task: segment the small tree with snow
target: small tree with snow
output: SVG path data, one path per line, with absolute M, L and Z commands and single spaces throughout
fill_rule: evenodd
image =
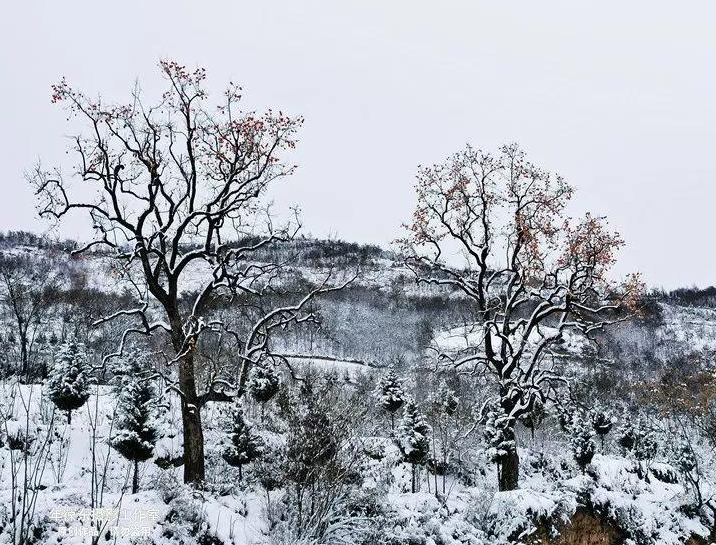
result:
M 260 403 L 265 403 L 272 399 L 278 391 L 280 386 L 280 377 L 274 368 L 265 363 L 262 365 L 256 365 L 252 367 L 248 382 L 248 390 L 253 397 Z
M 687 489 L 691 490 L 694 496 L 696 511 L 700 511 L 705 502 L 703 489 L 703 477 L 699 459 L 695 451 L 691 439 L 684 430 L 681 436 L 671 443 L 667 453 L 669 460 L 682 476 L 686 485 Z
M 572 424 L 574 416 L 573 408 L 563 406 L 558 408 L 558 413 L 557 417 L 560 428 L 563 432 L 568 433 Z
M 90 396 L 89 389 L 91 378 L 91 370 L 87 362 L 83 344 L 71 342 L 62 345 L 59 349 L 48 379 L 48 395 L 57 408 L 67 413 L 68 424 L 71 423 L 71 412 L 83 406 Z
M 402 383 L 392 366 L 387 373 L 379 380 L 375 394 L 378 399 L 381 408 L 390 414 L 391 422 L 391 429 L 394 430 L 394 414 L 405 404 L 405 395 Z
M 445 384 L 443 383 L 439 389 L 438 396 L 442 411 L 449 416 L 453 416 L 457 410 L 459 404 L 459 400 L 454 391 Z
M 579 417 L 574 417 L 570 426 L 570 443 L 575 460 L 583 473 L 587 466 L 592 460 L 596 452 L 595 432 L 590 421 L 585 418 Z
M 412 470 L 411 489 L 413 493 L 416 492 L 416 466 L 425 464 L 428 460 L 430 452 L 430 436 L 432 432 L 431 428 L 413 400 L 408 400 L 405 406 L 404 413 L 399 426 L 397 443 L 405 461 L 411 464 Z
M 493 403 L 483 409 L 484 421 L 484 435 L 487 445 L 486 453 L 491 461 L 497 464 L 498 474 L 498 483 L 504 480 L 500 474 L 502 468 L 502 461 L 512 452 L 516 450 L 516 445 L 514 433 L 514 417 L 508 415 L 499 403 Z
M 264 446 L 264 442 L 260 435 L 256 433 L 251 425 L 245 420 L 243 409 L 238 403 L 232 407 L 229 422 L 227 428 L 229 442 L 226 446 L 222 454 L 223 459 L 232 467 L 238 467 L 239 473 L 239 480 L 242 480 L 242 467 L 245 465 L 254 461 L 262 455 Z
M 456 430 L 455 421 L 451 425 L 450 421 L 457 411 L 459 404 L 459 400 L 454 391 L 443 382 L 431 399 L 429 415 L 432 417 L 433 435 L 432 443 L 433 455 L 428 464 L 434 475 L 435 491 L 437 497 L 438 491 L 437 475 L 442 475 L 443 494 L 445 493 L 448 462 L 449 455 L 455 438 L 451 436 L 451 430 Z M 439 446 L 440 460 L 437 452 Z
M 649 429 L 645 422 L 637 422 L 636 425 L 626 420 L 620 431 L 618 442 L 625 454 L 630 455 L 637 461 L 636 470 L 639 477 L 648 481 L 648 473 L 651 465 L 658 452 L 659 445 L 653 430 Z
M 601 409 L 594 409 L 591 413 L 591 419 L 593 428 L 595 432 L 600 438 L 602 450 L 604 450 L 604 443 L 605 437 L 611 430 L 616 420 L 609 412 Z
M 148 460 L 153 455 L 154 446 L 158 436 L 157 421 L 157 399 L 155 387 L 148 378 L 143 376 L 143 370 L 139 359 L 135 359 L 122 369 L 117 381 L 118 402 L 115 425 L 117 432 L 111 440 L 111 445 L 125 458 L 133 463 L 133 470 L 132 493 L 137 493 L 139 486 L 139 463 Z

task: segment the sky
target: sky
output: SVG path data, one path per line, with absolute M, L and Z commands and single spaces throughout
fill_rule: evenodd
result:
M 616 274 L 640 271 L 649 285 L 667 287 L 716 285 L 716 247 L 713 243 L 716 183 L 716 2 L 616 1 L 575 1 L 505 2 L 473 0 L 432 2 L 395 0 L 159 1 L 125 0 L 121 2 L 6 0 L 0 22 L 0 229 L 47 229 L 35 214 L 34 197 L 22 174 L 41 158 L 44 165 L 65 164 L 68 127 L 63 110 L 50 104 L 50 85 L 64 76 L 73 86 L 109 99 L 126 100 L 137 78 L 145 90 L 164 89 L 156 64 L 161 58 L 207 68 L 209 92 L 219 93 L 229 80 L 242 83 L 249 106 L 261 109 L 270 107 L 307 118 L 293 159 L 301 168 L 273 192 L 277 210 L 300 205 L 306 231 L 316 236 L 389 245 L 413 210 L 416 165 L 436 163 L 468 143 L 490 151 L 507 142 L 519 142 L 533 162 L 562 174 L 577 189 L 571 210 L 575 215 L 588 211 L 607 216 L 628 244 L 620 253 Z M 87 228 L 75 220 L 61 234 L 82 237 Z

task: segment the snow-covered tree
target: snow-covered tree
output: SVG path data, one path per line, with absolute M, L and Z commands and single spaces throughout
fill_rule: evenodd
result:
M 594 439 L 596 433 L 593 428 L 591 421 L 581 415 L 573 418 L 569 431 L 570 435 L 570 443 L 575 460 L 582 471 L 586 469 L 587 465 L 591 462 L 596 452 L 596 443 Z
M 338 447 L 333 426 L 329 417 L 313 404 L 308 404 L 308 406 L 302 409 L 289 434 L 287 445 L 287 455 L 289 471 L 293 479 L 304 485 L 311 482 L 315 475 L 319 473 L 323 466 L 336 454 Z
M 412 475 L 411 488 L 412 492 L 416 492 L 416 478 L 415 474 L 416 466 L 423 465 L 427 462 L 430 454 L 430 438 L 432 431 L 424 416 L 419 410 L 417 404 L 410 398 L 405 405 L 404 413 L 399 425 L 396 441 L 403 456 L 404 461 L 411 464 L 412 468 Z
M 446 488 L 446 476 L 449 457 L 455 441 L 454 433 L 456 429 L 455 422 L 453 418 L 458 408 L 459 400 L 454 391 L 443 381 L 431 399 L 429 414 L 432 420 L 433 435 L 432 446 L 433 453 L 429 462 L 429 466 L 434 475 L 435 493 L 438 493 L 437 475 L 442 475 L 443 494 Z
M 245 419 L 243 408 L 239 403 L 235 403 L 230 412 L 230 417 L 226 427 L 228 435 L 228 443 L 225 447 L 222 453 L 222 457 L 227 463 L 233 467 L 238 467 L 240 481 L 243 477 L 242 472 L 242 467 L 247 464 L 252 462 L 261 456 L 263 452 L 264 442 L 260 435 L 258 435 L 250 424 Z
M 54 302 L 59 274 L 58 268 L 52 260 L 42 256 L 4 256 L 0 257 L 0 301 L 8 310 L 9 321 L 5 321 L 11 329 L 12 337 L 8 339 L 10 345 L 17 348 L 17 357 L 21 366 L 18 370 L 25 380 L 29 380 L 31 374 L 41 374 L 42 366 L 35 360 L 42 346 L 41 338 L 45 329 L 48 315 Z
M 262 403 L 268 402 L 278 392 L 280 385 L 280 378 L 273 366 L 265 363 L 261 365 L 255 365 L 251 370 L 248 381 L 247 388 L 251 395 L 258 401 Z
M 185 483 L 199 483 L 205 479 L 204 438 L 201 411 L 208 401 L 227 401 L 246 392 L 246 381 L 252 367 L 266 358 L 273 332 L 301 323 L 315 322 L 318 316 L 307 308 L 313 297 L 348 285 L 330 286 L 325 281 L 304 295 L 287 293 L 280 307 L 268 307 L 268 295 L 278 287 L 289 264 L 283 261 L 267 261 L 256 255 L 278 243 L 293 241 L 301 227 L 298 218 L 281 227 L 274 222 L 264 198 L 276 180 L 289 176 L 296 168 L 283 157 L 293 149 L 302 119 L 270 110 L 260 113 L 243 108 L 241 87 L 230 83 L 218 103 L 210 100 L 205 85 L 206 72 L 201 67 L 193 70 L 172 61 L 160 61 L 160 69 L 167 85 L 158 102 L 150 103 L 137 86 L 129 101 L 108 103 L 73 88 L 64 80 L 53 86 L 52 102 L 63 104 L 81 128 L 71 141 L 74 168 L 45 170 L 39 164 L 28 177 L 36 192 L 40 216 L 60 221 L 78 211 L 92 221 L 94 238 L 74 252 L 81 253 L 99 246 L 112 256 L 133 285 L 146 287 L 138 299 L 104 317 L 98 323 L 121 320 L 127 324 L 121 339 L 145 339 L 157 333 L 170 342 L 164 354 L 176 370 L 176 387 L 181 393 Z M 235 385 L 227 369 L 219 368 L 202 380 L 198 350 L 204 338 L 229 325 L 214 316 L 207 328 L 207 317 L 215 311 L 217 298 L 242 306 L 249 328 L 240 348 L 240 362 Z M 198 277 L 194 272 L 196 263 L 210 264 L 212 274 Z M 59 174 L 60 170 L 71 171 L 71 180 Z
M 420 168 L 416 183 L 417 205 L 400 243 L 408 265 L 420 283 L 450 287 L 460 291 L 472 303 L 475 319 L 473 340 L 463 349 L 442 350 L 437 359 L 452 369 L 483 369 L 494 378 L 495 398 L 503 407 L 509 427 L 531 411 L 537 399 L 544 402 L 563 377 L 552 365 L 555 352 L 568 333 L 586 334 L 602 328 L 634 309 L 642 284 L 636 276 L 616 285 L 608 275 L 623 240 L 599 217 L 587 214 L 576 223 L 565 213 L 574 189 L 559 175 L 546 171 L 528 161 L 524 152 L 515 144 L 501 147 L 495 154 L 468 147 L 438 164 Z M 500 458 L 500 490 L 516 489 L 519 479 L 519 457 L 515 445 Z M 465 260 L 457 267 L 446 262 L 445 255 L 454 254 L 458 247 Z M 508 432 L 510 445 L 514 443 L 514 430 Z
M 132 493 L 137 493 L 139 486 L 139 463 L 151 458 L 158 435 L 157 420 L 158 401 L 155 387 L 140 364 L 138 358 L 126 365 L 117 378 L 117 390 L 118 402 L 114 426 L 116 431 L 111 440 L 111 445 L 125 458 L 133 463 L 133 470 Z
M 284 449 L 280 446 L 269 442 L 263 445 L 261 456 L 256 459 L 253 466 L 259 482 L 266 492 L 268 508 L 271 509 L 270 492 L 279 488 L 284 484 L 285 480 L 284 466 L 286 465 Z
M 398 376 L 394 368 L 391 367 L 385 375 L 381 377 L 376 388 L 375 394 L 378 399 L 379 404 L 381 408 L 390 414 L 391 422 L 391 429 L 394 429 L 394 414 L 405 404 L 405 394 L 403 388 L 402 380 Z
M 442 383 L 438 391 L 438 399 L 439 399 L 442 411 L 448 416 L 453 416 L 457 410 L 459 404 L 459 400 L 454 391 L 445 384 Z
M 48 378 L 47 387 L 48 395 L 57 408 L 66 412 L 68 423 L 71 423 L 71 412 L 83 406 L 90 396 L 89 389 L 91 381 L 91 369 L 87 361 L 84 347 L 81 343 L 69 342 L 60 346 Z
M 702 462 L 696 454 L 692 440 L 684 430 L 682 430 L 680 436 L 673 441 L 667 451 L 667 455 L 671 463 L 681 474 L 686 485 L 693 495 L 695 506 L 697 510 L 701 509 L 705 501 L 704 497 L 703 486 Z
M 636 469 L 639 477 L 648 480 L 648 474 L 651 464 L 659 451 L 659 445 L 655 431 L 651 429 L 648 423 L 643 421 L 638 421 L 634 423 L 625 419 L 624 423 L 622 426 L 617 440 L 625 455 L 629 455 L 636 460 Z
M 616 418 L 608 411 L 600 409 L 593 409 L 591 412 L 591 420 L 594 431 L 600 438 L 602 449 L 604 451 L 604 443 L 605 437 L 611 430 L 616 422 Z
M 573 408 L 568 406 L 560 406 L 557 411 L 557 417 L 560 428 L 563 432 L 568 433 L 574 417 L 575 413 Z
M 503 480 L 501 475 L 502 467 L 502 461 L 516 448 L 514 430 L 514 417 L 508 415 L 499 403 L 490 403 L 483 409 L 484 429 L 483 433 L 486 441 L 487 450 L 486 452 L 489 459 L 493 462 L 497 464 L 498 476 L 498 484 Z

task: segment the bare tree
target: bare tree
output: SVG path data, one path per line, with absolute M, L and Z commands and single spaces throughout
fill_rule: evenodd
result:
M 516 420 L 531 411 L 537 399 L 544 403 L 562 378 L 549 367 L 556 347 L 570 330 L 587 335 L 625 316 L 624 309 L 632 309 L 642 285 L 636 275 L 617 285 L 609 280 L 607 274 L 614 261 L 614 253 L 623 243 L 619 235 L 609 230 L 604 219 L 588 215 L 576 223 L 567 218 L 565 208 L 574 191 L 562 178 L 530 164 L 516 145 L 504 146 L 494 155 L 468 147 L 441 164 L 420 168 L 417 178 L 417 206 L 405 238 L 399 241 L 419 282 L 456 288 L 473 302 L 476 323 L 466 350 L 438 355 L 442 362 L 470 372 L 489 372 L 497 384 L 498 396 L 493 401 L 504 416 L 501 445 L 506 446 L 497 459 L 500 490 L 511 490 L 518 486 L 519 464 L 514 432 Z
M 132 336 L 167 333 L 172 349 L 166 357 L 168 364 L 176 364 L 178 380 L 171 386 L 181 397 L 184 443 L 184 480 L 193 483 L 204 480 L 204 443 L 200 408 L 209 400 L 226 400 L 242 393 L 250 368 L 270 357 L 269 337 L 272 330 L 316 318 L 303 309 L 315 295 L 333 289 L 324 284 L 282 307 L 264 310 L 240 345 L 241 370 L 237 384 L 213 375 L 202 392 L 198 385 L 197 345 L 203 332 L 224 329 L 223 321 L 210 319 L 211 308 L 218 300 L 261 299 L 283 275 L 285 263 L 262 263 L 251 257 L 270 244 L 291 239 L 300 228 L 297 220 L 276 228 L 263 198 L 270 184 L 293 173 L 295 167 L 282 161 L 282 154 L 296 145 L 296 132 L 303 120 L 269 110 L 262 114 L 240 111 L 241 88 L 230 84 L 215 109 L 209 107 L 203 68 L 190 71 L 175 62 L 159 63 L 169 88 L 155 105 L 146 105 L 137 87 L 128 105 L 106 105 L 71 88 L 65 81 L 53 86 L 53 101 L 67 104 L 68 110 L 90 130 L 72 139 L 77 164 L 71 180 L 65 180 L 59 171 L 47 172 L 39 166 L 27 177 L 37 190 L 41 215 L 59 220 L 74 211 L 84 212 L 91 219 L 96 238 L 76 252 L 85 252 L 97 246 L 110 250 L 122 266 L 136 293 L 136 307 L 120 310 L 96 323 L 121 317 L 136 319 L 136 325 L 124 331 L 119 353 Z
M 29 381 L 38 335 L 46 324 L 46 320 L 51 309 L 58 284 L 57 267 L 47 258 L 19 256 L 0 256 L 0 300 L 8 311 L 13 328 L 17 335 L 17 344 L 19 351 L 20 375 L 25 381 Z

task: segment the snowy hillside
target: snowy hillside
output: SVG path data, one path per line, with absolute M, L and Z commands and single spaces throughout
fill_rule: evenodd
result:
M 716 400 L 711 358 L 716 351 L 716 310 L 661 295 L 644 315 L 616 325 L 590 339 L 568 330 L 541 363 L 561 379 L 527 413 L 514 418 L 493 401 L 503 383 L 485 368 L 455 369 L 437 356 L 483 351 L 485 334 L 471 312 L 469 300 L 455 290 L 417 285 L 396 254 L 331 246 L 339 261 L 324 260 L 321 243 L 307 241 L 282 282 L 287 291 L 270 294 L 280 303 L 298 286 L 320 284 L 328 275 L 337 282 L 358 274 L 353 285 L 314 301 L 315 320 L 279 329 L 271 340 L 271 364 L 253 369 L 239 402 L 209 400 L 201 405 L 206 477 L 200 486 L 185 485 L 181 398 L 175 381 L 176 365 L 163 357 L 166 338 L 156 335 L 145 352 L 128 351 L 128 360 L 101 365 L 104 356 L 116 348 L 122 329 L 96 321 L 131 302 L 132 288 L 114 268 L 111 258 L 97 253 L 75 259 L 58 250 L 7 244 L 0 251 L 4 259 L 20 257 L 57 282 L 40 300 L 43 305 L 28 347 L 33 368 L 21 372 L 22 345 L 7 294 L 0 333 L 4 374 L 0 386 L 0 544 L 128 543 L 170 545 L 350 545 L 482 545 L 507 543 L 666 545 L 707 543 L 715 528 L 716 496 Z M 199 393 L 217 376 L 231 387 L 241 371 L 239 334 L 210 337 L 197 352 Z M 496 462 L 510 448 L 520 459 L 519 488 L 500 492 Z M 249 326 L 242 306 L 217 309 L 241 333 Z M 543 324 L 527 339 L 525 353 L 530 357 L 541 339 L 557 333 L 553 325 Z M 209 269 L 196 267 L 182 290 L 197 291 L 209 277 Z M 21 267 L 4 277 L 18 283 L 34 277 Z M 491 345 L 499 351 L 502 340 L 493 335 Z

